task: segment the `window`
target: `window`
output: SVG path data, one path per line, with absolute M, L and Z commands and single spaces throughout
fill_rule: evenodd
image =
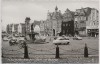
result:
M 67 23 L 66 26 L 68 25 Z
M 62 25 L 65 26 L 65 24 Z
M 63 33 L 65 33 L 65 30 L 63 30 Z
M 68 32 L 68 30 L 65 31 Z
M 88 31 L 90 31 L 89 29 Z
M 84 23 L 84 21 L 80 21 L 80 23 Z

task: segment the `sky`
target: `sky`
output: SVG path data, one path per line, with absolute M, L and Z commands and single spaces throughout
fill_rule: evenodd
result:
M 1 9 L 2 7 L 1 11 L 2 15 L 2 29 L 4 30 L 6 29 L 6 25 L 8 24 L 15 23 L 23 23 L 25 22 L 25 18 L 28 17 L 32 18 L 31 19 L 31 23 L 32 22 L 35 20 L 46 20 L 48 11 L 49 9 L 49 12 L 54 12 L 55 10 L 56 5 L 60 11 L 61 10 L 62 13 L 64 13 L 67 8 L 72 11 L 76 11 L 74 10 L 87 7 L 95 8 L 99 10 L 99 0 L 2 0 Z

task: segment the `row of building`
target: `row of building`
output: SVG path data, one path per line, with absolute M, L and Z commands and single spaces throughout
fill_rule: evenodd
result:
M 86 36 L 97 37 L 99 33 L 99 11 L 97 9 L 88 7 L 79 9 L 76 9 L 76 11 L 70 11 L 69 9 L 65 9 L 67 10 L 62 14 L 60 9 L 59 11 L 57 6 L 56 5 L 55 10 L 54 12 L 49 12 L 49 10 L 47 14 L 47 18 L 46 20 L 42 20 L 38 21 L 34 20 L 34 22 L 31 22 L 31 20 L 28 16 L 27 18 L 26 16 L 25 23 L 15 24 L 8 24 L 7 27 L 7 33 L 10 34 L 14 33 L 18 33 L 22 35 L 34 33 L 33 32 L 37 30 L 34 28 L 38 27 L 37 32 L 41 35 L 55 36 L 60 35 L 74 36 L 77 35 L 82 36 Z

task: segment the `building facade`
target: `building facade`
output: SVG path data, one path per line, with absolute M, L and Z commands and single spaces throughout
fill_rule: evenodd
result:
M 34 30 L 34 32 L 36 32 L 40 34 L 40 21 L 34 20 L 33 24 Z
M 66 9 L 65 13 L 63 15 L 63 19 L 61 27 L 61 35 L 74 36 L 74 13 L 68 9 Z
M 7 32 L 8 34 L 12 34 L 12 30 L 13 24 L 8 24 L 7 27 Z
M 74 25 L 75 29 L 74 27 L 75 33 L 76 34 L 82 36 L 86 36 L 87 35 L 86 24 L 88 20 L 88 16 L 90 15 L 91 9 L 92 8 L 87 8 L 89 7 L 86 8 L 76 9 L 74 17 L 75 17 L 74 20 L 75 18 L 74 23 Z
M 46 20 L 47 24 L 47 27 L 48 35 L 56 36 L 57 35 L 61 32 L 61 27 L 62 19 L 62 15 L 60 9 L 59 11 L 57 5 L 54 12 L 48 12 L 47 17 L 47 22 Z
M 18 33 L 18 28 L 19 24 L 13 24 L 14 28 L 14 33 L 18 34 L 16 33 Z
M 24 31 L 26 31 L 25 27 L 25 23 L 20 23 L 21 31 L 20 35 L 23 36 L 25 36 L 26 32 Z
M 31 25 L 30 27 L 30 20 L 32 20 L 28 17 L 26 17 L 25 22 L 25 30 L 26 28 L 25 32 L 27 36 L 29 34 L 31 29 L 30 30 Z
M 45 22 L 46 21 L 42 20 L 40 22 L 40 34 L 41 36 L 45 36 Z
M 72 36 L 77 35 L 84 36 L 88 36 L 97 37 L 99 33 L 99 11 L 93 8 L 86 7 L 86 8 L 77 9 L 75 10 L 77 11 L 73 12 L 68 9 L 66 9 L 66 11 L 62 14 L 60 10 L 59 11 L 57 6 L 56 5 L 55 10 L 54 12 L 50 12 L 48 11 L 47 15 L 47 19 L 45 20 L 40 20 L 42 21 L 33 20 L 35 21 L 31 23 L 30 21 L 31 21 L 30 17 L 26 17 L 25 22 L 26 23 L 14 24 L 8 24 L 7 27 L 7 33 L 10 34 L 15 33 L 19 33 L 19 31 L 21 35 L 22 34 L 24 36 L 30 34 L 31 34 L 37 30 L 37 33 L 39 33 L 39 35 L 47 36 L 51 36 L 64 35 L 70 36 L 70 35 Z M 38 27 L 38 29 L 35 28 Z
M 10 27 L 9 23 L 6 27 L 6 31 L 9 35 L 10 33 L 10 28 L 8 27 Z
M 74 26 L 75 28 L 75 33 L 82 36 L 90 36 L 94 37 L 95 35 L 95 38 L 98 34 L 99 28 L 98 30 L 99 20 L 99 14 L 98 10 L 97 10 L 93 8 L 85 7 L 87 8 L 76 9 L 75 13 L 74 17 L 75 16 Z
M 87 35 L 93 37 L 97 37 L 99 34 L 99 11 L 96 9 L 92 8 L 91 11 L 90 15 L 88 17 L 87 26 L 86 27 L 87 31 Z

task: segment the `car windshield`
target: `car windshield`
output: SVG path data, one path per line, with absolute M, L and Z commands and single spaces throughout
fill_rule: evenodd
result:
M 56 39 L 58 40 L 69 40 L 69 39 L 62 37 L 58 38 Z

